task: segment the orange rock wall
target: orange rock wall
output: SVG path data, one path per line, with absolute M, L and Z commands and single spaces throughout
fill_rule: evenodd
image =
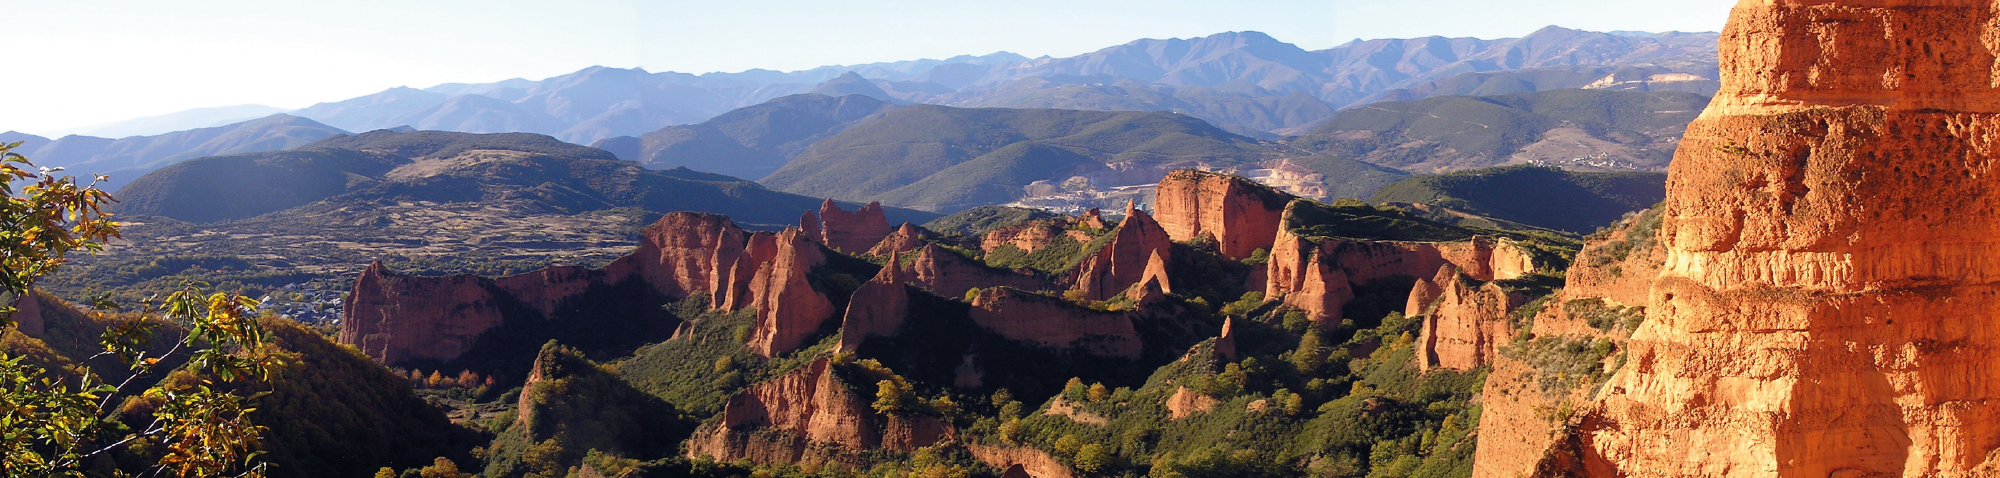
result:
M 1629 364 L 1611 380 L 1578 430 L 1572 472 L 1637 476 L 1993 476 L 2000 443 L 2000 382 L 1990 379 L 2000 360 L 2000 260 L 2000 185 L 1993 139 L 2000 136 L 2000 17 L 1990 2 L 1859 0 L 1848 1 L 1746 0 L 1737 6 L 1721 39 L 1723 88 L 1713 105 L 1691 126 L 1671 166 L 1664 222 L 1666 261 L 1648 296 L 1648 319 L 1628 343 Z
M 869 406 L 871 400 L 856 393 L 835 378 L 828 359 L 822 357 L 809 365 L 784 376 L 755 385 L 731 397 L 725 406 L 722 421 L 701 427 L 689 441 L 688 456 L 705 457 L 724 462 L 747 459 L 760 463 L 797 463 L 811 459 L 824 460 L 837 457 L 807 457 L 809 445 L 830 445 L 848 453 L 877 449 L 907 452 L 945 440 L 956 434 L 949 426 L 930 416 L 880 416 Z M 753 433 L 760 429 L 773 429 L 793 432 L 804 438 L 805 443 L 776 441 L 768 435 Z
M 1441 292 L 1422 325 L 1421 333 L 1416 344 L 1420 370 L 1427 371 L 1438 368 L 1464 371 L 1491 364 L 1498 355 L 1498 347 L 1515 335 L 1508 319 L 1509 313 L 1527 301 L 1522 294 L 1506 292 L 1492 282 L 1475 287 L 1468 283 L 1465 277 L 1453 271 L 1443 276 L 1439 286 Z
M 833 302 L 822 293 L 812 288 L 806 276 L 810 269 L 826 262 L 826 256 L 820 245 L 807 238 L 800 229 L 789 229 L 774 236 L 776 247 L 775 259 L 762 265 L 753 277 L 749 287 L 750 307 L 756 309 L 759 317 L 748 344 L 755 353 L 769 357 L 801 348 L 807 338 L 820 329 L 835 313 Z
M 1192 241 L 1205 236 L 1215 239 L 1221 254 L 1232 259 L 1248 258 L 1256 249 L 1269 249 L 1277 235 L 1286 204 L 1293 200 L 1291 196 L 1241 177 L 1193 170 L 1179 170 L 1169 173 L 1158 185 L 1154 213 L 1161 227 L 1176 241 Z
M 1165 230 L 1145 212 L 1128 205 L 1126 218 L 1114 233 L 1115 237 L 1103 247 L 1083 260 L 1077 271 L 1074 289 L 1083 291 L 1091 300 L 1107 300 L 1121 294 L 1144 279 L 1146 268 L 1153 255 L 1157 255 L 1164 260 L 1171 260 L 1172 243 Z

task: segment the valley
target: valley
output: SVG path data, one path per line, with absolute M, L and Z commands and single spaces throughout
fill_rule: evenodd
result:
M 1975 2 L 1738 2 L 1721 33 L 1594 32 L 1550 26 L 1518 38 L 1361 39 L 1312 51 L 1251 30 L 1128 43 L 1059 58 L 1008 54 L 696 75 L 598 66 L 551 78 L 404 88 L 216 126 L 257 104 L 93 126 L 154 134 L 109 138 L 0 134 L 9 199 L 0 210 L 0 402 L 4 474 L 39 476 L 44 453 L 64 472 L 174 476 L 460 478 L 1062 478 L 1979 477 L 2000 475 L 1999 394 L 1986 385 L 2000 342 L 1984 320 L 1999 312 L 1992 260 L 1996 109 L 2000 13 Z

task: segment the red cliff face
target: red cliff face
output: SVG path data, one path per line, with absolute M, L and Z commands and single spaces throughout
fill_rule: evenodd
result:
M 817 461 L 842 460 L 845 456 L 876 449 L 905 452 L 932 445 L 956 434 L 948 425 L 928 416 L 884 416 L 876 414 L 869 405 L 871 400 L 852 391 L 835 377 L 828 359 L 822 358 L 807 366 L 784 376 L 758 384 L 730 398 L 726 405 L 720 422 L 702 426 L 688 442 L 688 456 L 727 462 L 744 459 L 759 463 L 801 463 L 811 456 Z M 798 434 L 804 440 L 789 440 L 758 430 L 778 430 Z
M 1056 287 L 1047 281 L 1031 276 L 991 268 L 936 245 L 927 245 L 918 251 L 917 256 L 910 266 L 908 276 L 912 278 L 914 283 L 936 295 L 948 298 L 962 298 L 970 289 L 1003 286 L 1035 291 L 1051 290 Z
M 353 345 L 377 360 L 391 364 L 413 359 L 450 360 L 470 349 L 476 336 L 508 320 L 554 320 L 585 291 L 636 279 L 668 298 L 684 298 L 707 292 L 717 308 L 734 310 L 755 306 L 761 312 L 756 347 L 762 353 L 781 353 L 797 346 L 799 340 L 833 315 L 831 302 L 808 285 L 804 274 L 825 259 L 821 248 L 799 232 L 747 235 L 724 216 L 679 212 L 668 214 L 642 232 L 642 242 L 634 252 L 598 270 L 575 267 L 553 267 L 530 273 L 493 279 L 470 276 L 410 277 L 393 274 L 377 262 L 357 277 L 345 307 L 339 342 Z
M 1191 241 L 1207 236 L 1215 240 L 1222 255 L 1234 259 L 1248 258 L 1257 249 L 1270 249 L 1277 234 L 1285 207 L 1294 197 L 1241 177 L 1193 170 L 1179 170 L 1168 174 L 1158 185 L 1156 205 L 1154 211 L 1159 224 L 1174 241 Z
M 806 339 L 834 315 L 833 303 L 824 294 L 812 288 L 806 276 L 811 269 L 825 262 L 826 257 L 820 246 L 806 238 L 800 229 L 789 229 L 774 236 L 776 250 L 774 260 L 764 263 L 753 276 L 748 288 L 751 299 L 748 306 L 758 311 L 758 321 L 748 345 L 758 354 L 768 357 L 798 349 Z
M 1083 291 L 1091 300 L 1105 300 L 1119 295 L 1144 280 L 1146 268 L 1152 256 L 1157 255 L 1163 259 L 1171 259 L 1171 240 L 1164 229 L 1146 213 L 1128 204 L 1126 218 L 1116 231 L 1113 239 L 1102 248 L 1085 259 L 1077 270 L 1075 289 Z
M 818 235 L 808 235 L 831 248 L 852 254 L 860 254 L 869 250 L 893 232 L 887 220 L 883 207 L 878 203 L 871 203 L 851 213 L 841 209 L 829 198 L 822 205 L 818 213 L 818 224 L 803 224 L 813 216 L 808 215 L 802 221 L 801 227 L 809 233 L 819 231 Z
M 923 230 L 907 222 L 901 225 L 896 231 L 883 239 L 867 251 L 867 254 L 877 256 L 886 256 L 896 253 L 912 252 L 926 244 L 924 237 Z
M 1519 278 L 1536 269 L 1532 257 L 1518 246 L 1484 237 L 1458 242 L 1419 242 L 1355 240 L 1340 238 L 1304 238 L 1284 230 L 1279 232 L 1266 267 L 1265 295 L 1306 311 L 1316 321 L 1341 320 L 1340 308 L 1353 299 L 1352 286 L 1392 277 L 1432 277 L 1439 268 L 1450 265 L 1476 280 L 1485 281 Z
M 874 278 L 859 287 L 850 300 L 842 322 L 841 337 L 838 351 L 853 352 L 868 338 L 874 336 L 894 336 L 909 314 L 909 293 L 902 270 L 892 265 L 899 263 L 899 254 L 891 253 L 888 260 L 891 266 L 883 267 Z
M 1666 259 L 1647 296 L 1646 319 L 1626 346 L 1627 365 L 1605 385 L 1561 449 L 1571 466 L 1551 472 L 1638 476 L 1792 477 L 1993 476 L 2000 462 L 2000 390 L 1990 378 L 2000 365 L 2000 332 L 1992 328 L 2000 309 L 1994 244 L 2000 243 L 2000 182 L 1991 179 L 2000 165 L 1992 140 L 2000 134 L 2000 18 L 1989 1 L 1763 0 L 1739 2 L 1721 38 L 1722 90 L 1689 129 L 1672 162 L 1662 225 Z
M 1511 338 L 1515 333 L 1508 320 L 1509 312 L 1526 302 L 1526 296 L 1507 292 L 1491 281 L 1475 288 L 1454 268 L 1448 266 L 1440 270 L 1435 282 L 1441 291 L 1433 307 L 1428 308 L 1417 344 L 1418 365 L 1421 370 L 1428 371 L 1434 368 L 1469 370 L 1491 364 L 1498 355 L 1498 346 Z
M 503 293 L 488 279 L 465 275 L 436 278 L 402 276 L 389 272 L 377 261 L 359 275 L 345 304 L 338 342 L 355 346 L 378 361 L 391 364 L 414 359 L 449 360 L 467 351 L 479 334 L 502 323 Z
M 1124 313 L 1101 312 L 1077 306 L 1061 299 L 1004 288 L 985 289 L 972 301 L 971 316 L 975 323 L 1004 337 L 1060 349 L 1073 350 L 1100 356 L 1137 358 L 1143 350 L 1143 345 L 1129 317 Z

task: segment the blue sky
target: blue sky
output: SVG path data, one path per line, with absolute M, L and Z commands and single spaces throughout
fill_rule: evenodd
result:
M 737 0 L 415 1 L 349 0 L 334 2 L 220 0 L 55 2 L 35 0 L 0 0 L 0 14 L 8 18 L 4 52 L 9 72 L 0 76 L 0 91 L 7 91 L 0 130 L 47 131 L 201 107 L 256 103 L 291 108 L 368 94 L 395 86 L 424 87 L 447 82 L 486 82 L 518 77 L 539 79 L 597 65 L 699 73 L 763 68 L 780 70 L 1009 51 L 1029 56 L 1070 56 L 1141 38 L 1186 38 L 1226 31 L 1257 30 L 1308 49 L 1323 49 L 1357 38 L 1401 38 L 1435 35 L 1493 38 L 1518 36 L 1550 24 L 1589 30 L 1718 31 L 1732 2 L 1725 0 L 1030 0 L 992 1 L 922 0 Z

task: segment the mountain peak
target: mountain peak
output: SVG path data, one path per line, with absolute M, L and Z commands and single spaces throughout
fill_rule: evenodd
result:
M 901 103 L 901 101 L 895 98 L 867 79 L 852 71 L 847 71 L 835 78 L 817 86 L 809 93 L 835 97 L 854 95 L 860 95 L 895 103 Z

